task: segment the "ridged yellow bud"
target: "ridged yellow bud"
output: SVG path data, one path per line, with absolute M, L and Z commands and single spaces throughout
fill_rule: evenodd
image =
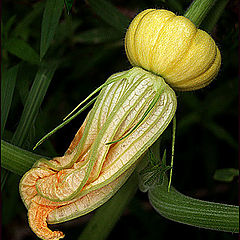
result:
M 168 84 L 172 86 L 175 90 L 186 91 L 194 90 L 202 88 L 209 84 L 217 74 L 219 70 L 221 62 L 221 56 L 219 50 L 214 41 L 208 33 L 196 28 L 194 24 L 188 19 L 182 16 L 177 16 L 172 12 L 165 10 L 147 9 L 136 16 L 131 23 L 127 31 L 125 39 L 125 47 L 128 58 L 133 66 L 138 66 L 163 77 Z

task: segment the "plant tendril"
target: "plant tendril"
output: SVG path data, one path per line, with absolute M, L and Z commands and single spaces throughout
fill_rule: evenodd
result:
M 174 152 L 175 141 L 176 127 L 176 113 L 173 118 L 173 123 L 172 138 L 172 151 L 171 162 L 171 166 L 170 175 L 168 187 L 168 192 L 170 191 L 172 176 L 173 168 Z

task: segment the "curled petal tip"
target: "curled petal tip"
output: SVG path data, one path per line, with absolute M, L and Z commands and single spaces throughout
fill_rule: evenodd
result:
M 29 209 L 28 214 L 28 216 L 29 224 L 33 232 L 40 238 L 44 240 L 58 240 L 64 238 L 64 234 L 60 231 L 52 231 L 48 228 L 47 223 L 47 218 L 50 212 L 54 210 L 55 208 L 56 207 L 52 207 L 36 204 L 38 203 L 32 202 Z

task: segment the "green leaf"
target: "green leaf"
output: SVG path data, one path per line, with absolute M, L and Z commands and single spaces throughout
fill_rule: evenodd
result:
M 171 9 L 178 13 L 178 15 L 182 15 L 183 11 L 183 7 L 182 5 L 183 3 L 179 1 L 173 0 L 169 0 L 166 2 L 167 4 L 170 8 Z
M 230 0 L 218 0 L 215 5 L 214 8 L 211 9 L 207 17 L 206 17 L 201 25 L 202 29 L 203 29 L 208 32 L 213 32 L 211 31 L 215 28 L 214 27 L 224 11 L 224 9 L 229 1 Z
M 106 23 L 123 33 L 125 33 L 128 26 L 130 22 L 129 18 L 124 15 L 115 7 L 110 3 L 104 0 L 89 0 L 87 1 L 92 8 L 94 12 L 102 18 Z
M 19 73 L 18 74 L 22 77 L 18 79 L 16 86 L 16 90 L 18 94 L 20 97 L 21 104 L 24 106 L 29 93 L 29 89 L 30 89 L 32 83 L 33 75 L 31 74 L 35 74 L 30 72 L 30 68 L 27 68 L 23 65 L 25 64 L 21 64 L 19 69 Z M 36 70 L 35 71 L 36 73 Z
M 133 197 L 137 189 L 137 177 L 135 171 L 128 180 L 114 196 L 107 202 L 103 206 L 96 210 L 96 212 L 86 227 L 81 234 L 78 240 L 102 240 L 107 239 L 108 236 L 126 207 L 129 202 Z
M 85 43 L 96 44 L 108 42 L 118 40 L 122 38 L 122 34 L 121 34 L 113 28 L 96 28 L 94 29 L 88 30 L 78 35 L 74 36 L 73 42 Z
M 204 109 L 201 111 L 205 111 L 207 115 L 209 118 L 213 118 L 218 115 L 222 116 L 223 112 L 226 112 L 230 107 L 231 109 L 233 105 L 237 100 L 238 96 L 238 92 L 233 90 L 238 88 L 238 82 L 236 77 L 228 80 L 230 80 L 231 81 L 222 82 L 222 83 L 219 87 L 214 89 L 210 92 L 207 95 L 202 105 Z M 211 109 L 211 111 L 208 110 Z
M 40 53 L 40 59 L 42 59 L 46 53 L 52 41 L 58 25 L 59 20 L 63 10 L 64 2 L 63 0 L 47 0 L 45 8 L 43 15 L 41 31 Z
M 22 175 L 31 168 L 34 163 L 38 160 L 42 158 L 48 159 L 49 158 L 38 155 L 22 149 L 3 140 L 1 140 L 1 167 L 2 167 L 12 172 L 21 176 Z
M 54 45 L 52 50 L 51 48 L 51 52 L 55 53 L 54 52 L 55 49 L 60 47 L 61 49 L 67 47 L 69 46 L 65 43 L 62 42 L 68 39 L 71 41 L 75 41 L 73 39 L 76 33 L 78 27 L 83 23 L 81 19 L 78 18 L 73 20 L 71 16 L 65 16 L 65 19 L 59 23 L 57 28 L 56 31 L 54 39 Z
M 187 114 L 186 114 L 182 117 L 178 123 L 178 136 L 185 134 L 189 129 L 200 121 L 200 114 L 199 116 L 198 112 L 194 111 L 192 112 L 191 112 Z
M 238 233 L 239 229 L 239 207 L 237 206 L 222 204 L 211 202 L 204 201 L 192 198 L 184 195 L 175 190 L 172 186 L 169 192 L 168 191 L 167 181 L 166 178 L 163 185 L 158 185 L 150 189 L 148 193 L 149 199 L 151 204 L 158 213 L 166 218 L 170 219 L 170 220 L 198 227 L 203 228 L 221 231 L 231 232 Z
M 26 38 L 26 32 L 29 28 L 29 27 L 36 18 L 40 17 L 41 12 L 43 11 L 44 4 L 43 0 L 42 2 L 37 2 L 39 3 L 34 4 L 33 8 L 28 15 L 27 15 L 21 20 L 18 23 L 13 31 L 13 35 L 15 36 L 19 36 L 24 39 Z
M 70 14 L 72 8 L 73 2 L 73 0 L 64 0 L 67 11 L 68 14 Z
M 42 64 L 39 69 L 37 73 L 31 88 L 28 96 L 26 100 L 22 114 L 18 125 L 13 137 L 12 143 L 21 146 L 25 140 L 30 129 L 33 124 L 33 121 L 37 114 L 44 98 L 55 71 L 57 67 L 56 63 L 49 63 L 47 64 Z
M 49 85 L 57 66 L 56 63 L 48 63 L 48 65 L 42 64 L 39 69 L 37 73 L 34 81 L 28 96 L 26 100 L 22 114 L 19 123 L 11 141 L 14 145 L 21 146 L 25 143 L 26 144 L 25 140 L 26 140 L 34 124 L 34 120 L 36 119 L 38 112 L 45 95 Z M 1 186 L 1 188 L 3 188 L 7 178 L 7 172 L 5 176 L 5 173 L 4 176 L 5 180 Z M 18 164 L 15 165 L 18 166 Z
M 156 157 L 153 152 L 151 148 L 150 147 L 147 153 L 148 159 L 151 166 L 154 166 L 159 165 L 160 161 L 160 157 L 158 160 Z
M 229 182 L 231 182 L 234 178 L 235 177 L 239 176 L 239 171 L 238 169 L 230 168 L 226 168 L 224 169 L 217 169 L 214 174 L 213 178 L 218 181 Z
M 3 71 L 1 85 L 1 136 L 3 136 L 4 131 L 6 122 L 8 117 L 9 111 L 11 106 L 13 94 L 15 88 L 17 75 L 19 66 L 17 65 L 15 66 L 10 68 L 5 71 Z
M 25 61 L 36 64 L 39 63 L 39 57 L 35 50 L 27 43 L 24 41 L 20 39 L 16 38 L 12 38 L 6 42 L 4 46 L 7 51 L 8 51 L 12 54 Z
M 156 158 L 150 148 L 148 151 L 148 154 L 144 156 L 144 160 L 150 163 L 145 168 L 139 172 L 139 187 L 142 192 L 146 192 L 147 191 L 152 187 L 156 185 L 161 185 L 166 172 L 172 168 L 171 166 L 166 165 L 166 150 L 165 150 L 161 162 L 161 159 L 156 159 Z
M 11 28 L 15 21 L 16 17 L 16 15 L 15 15 L 11 17 L 3 27 L 3 34 L 6 39 L 8 39 L 8 36 Z
M 1 191 L 3 191 L 4 187 L 5 184 L 8 176 L 8 171 L 6 169 L 2 168 L 1 169 Z
M 205 122 L 204 125 L 207 129 L 211 131 L 216 137 L 224 141 L 237 150 L 238 148 L 238 144 L 235 140 L 223 127 L 219 125 L 215 122 L 211 121 L 212 122 Z
M 91 56 L 87 61 L 83 58 L 77 58 L 78 60 L 78 65 L 82 67 L 80 68 L 78 68 L 75 74 L 78 77 L 82 76 L 92 69 L 96 67 L 98 65 L 102 64 L 106 59 L 111 57 L 116 50 L 120 47 L 122 47 L 122 42 L 121 40 L 120 44 L 117 44 L 105 46 L 99 46 L 97 50 L 98 51 L 95 51 L 93 55 L 91 55 L 92 51 L 92 50 L 87 49 L 86 53 L 85 53 L 88 57 L 89 55 Z M 74 61 L 70 58 L 69 60 L 65 58 L 65 60 L 69 63 L 70 61 Z

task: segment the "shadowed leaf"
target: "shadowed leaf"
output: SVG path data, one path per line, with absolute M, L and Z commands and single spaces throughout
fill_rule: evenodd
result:
M 89 0 L 87 1 L 92 8 L 94 12 L 98 15 L 107 23 L 111 26 L 124 33 L 125 33 L 126 30 L 129 24 L 130 20 L 125 16 L 114 6 L 110 3 L 104 0 Z
M 18 71 L 18 65 L 15 66 L 5 71 L 3 71 L 1 85 L 1 136 L 3 136 L 4 131 L 6 122 L 7 120 L 9 111 L 11 106 L 14 89 L 15 89 L 16 79 Z
M 37 114 L 44 98 L 57 66 L 55 62 L 51 64 L 50 63 L 47 65 L 42 65 L 39 69 L 37 73 L 30 91 L 25 103 L 24 107 L 18 126 L 14 134 L 13 138 L 12 143 L 17 145 L 21 147 L 28 134 L 31 127 L 32 127 L 33 121 Z
M 40 59 L 42 59 L 46 53 L 52 41 L 57 28 L 58 23 L 63 9 L 64 4 L 64 0 L 47 0 L 43 16 L 42 23 L 41 35 L 40 52 Z
M 235 177 L 239 176 L 239 171 L 238 169 L 230 168 L 226 168 L 224 169 L 217 169 L 214 174 L 213 178 L 218 181 L 229 182 L 231 182 L 234 178 Z
M 80 34 L 74 37 L 74 42 L 84 43 L 88 43 L 88 44 L 92 43 L 96 44 L 108 42 L 121 39 L 122 38 L 121 34 L 113 28 L 97 28 L 93 29 L 83 32 Z
M 16 38 L 12 38 L 6 42 L 5 46 L 6 50 L 10 52 L 12 54 L 25 61 L 36 64 L 39 63 L 39 57 L 35 50 L 27 43 L 24 41 L 20 39 Z

